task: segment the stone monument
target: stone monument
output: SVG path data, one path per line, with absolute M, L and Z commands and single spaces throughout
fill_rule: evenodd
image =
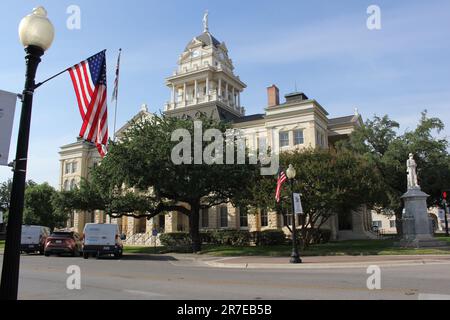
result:
M 408 189 L 406 193 L 401 197 L 404 202 L 404 211 L 402 219 L 403 235 L 402 239 L 397 245 L 404 247 L 411 247 L 415 248 L 424 247 L 433 247 L 446 246 L 445 242 L 439 241 L 434 238 L 434 233 L 432 219 L 429 215 L 426 200 L 430 196 L 423 192 L 418 184 L 417 173 L 417 165 L 411 152 L 407 161 L 407 183 Z

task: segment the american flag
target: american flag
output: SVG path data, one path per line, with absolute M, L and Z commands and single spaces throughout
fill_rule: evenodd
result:
M 108 135 L 107 103 L 106 100 L 107 95 L 106 72 L 106 60 L 105 49 L 97 54 L 68 69 L 70 74 L 75 91 L 80 112 L 83 122 L 79 136 L 86 140 L 95 144 L 101 156 L 104 157 L 107 151 Z
M 119 49 L 119 53 L 117 61 L 116 69 L 115 74 L 115 79 L 113 92 L 112 97 L 112 101 L 116 100 L 117 102 L 118 95 L 118 91 L 119 73 L 120 65 L 121 49 Z
M 279 203 L 280 201 L 281 189 L 283 184 L 287 179 L 287 177 L 284 171 L 280 169 L 278 175 L 276 191 L 276 196 L 275 194 L 276 202 Z

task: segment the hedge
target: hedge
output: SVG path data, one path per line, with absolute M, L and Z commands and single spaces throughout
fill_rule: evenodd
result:
M 281 245 L 286 243 L 286 237 L 285 233 L 281 230 L 266 230 L 262 231 L 252 232 L 253 237 L 253 241 L 258 245 L 264 246 L 275 245 Z

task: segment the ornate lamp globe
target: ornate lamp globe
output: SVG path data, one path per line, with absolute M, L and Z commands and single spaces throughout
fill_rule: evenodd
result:
M 286 175 L 288 179 L 294 179 L 296 175 L 296 171 L 294 167 L 293 168 L 292 164 L 289 164 L 289 166 L 287 170 L 286 171 Z
M 24 17 L 21 21 L 19 25 L 19 35 L 20 41 L 24 47 L 35 46 L 41 48 L 44 52 L 50 47 L 53 41 L 54 37 L 54 28 L 51 22 L 47 17 L 47 11 L 41 6 L 33 9 L 32 13 Z

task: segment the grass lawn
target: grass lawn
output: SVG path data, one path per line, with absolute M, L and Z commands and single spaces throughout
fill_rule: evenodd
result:
M 326 244 L 314 245 L 299 253 L 303 256 L 326 256 L 349 255 L 406 255 L 429 254 L 450 254 L 450 248 L 411 249 L 394 247 L 394 240 L 350 240 L 352 241 L 331 242 Z M 267 246 L 244 246 L 246 247 L 232 246 L 204 245 L 203 244 L 201 254 L 226 257 L 231 256 L 290 256 L 292 247 L 289 245 Z M 154 247 L 130 246 L 124 248 L 126 253 L 146 253 L 155 254 L 168 253 L 167 248 L 161 247 L 154 248 Z M 447 241 L 450 245 L 450 237 L 439 237 L 440 240 Z
M 434 254 L 450 254 L 450 248 L 422 249 L 418 249 L 398 248 L 393 246 L 395 240 L 350 240 L 348 241 L 332 242 L 324 244 L 314 245 L 305 250 L 301 250 L 300 254 L 303 256 L 330 256 L 353 255 L 393 255 Z M 292 246 L 288 245 L 268 246 L 251 246 L 245 247 L 231 246 L 203 245 L 201 254 L 224 257 L 237 256 L 283 256 L 288 257 L 291 253 Z M 170 252 L 166 247 L 126 246 L 124 252 L 131 253 L 143 254 L 147 253 L 152 254 L 161 254 Z M 450 237 L 439 236 L 439 240 L 447 241 L 450 245 Z
M 349 255 L 404 255 L 427 254 L 450 254 L 450 248 L 422 249 L 413 249 L 393 247 L 394 240 L 352 240 L 350 241 L 332 242 L 324 244 L 310 246 L 306 249 L 301 251 L 301 256 L 326 256 Z M 217 256 L 290 256 L 292 247 L 288 245 L 281 246 L 259 247 L 236 247 L 232 246 L 220 247 L 204 247 L 202 253 Z M 450 238 L 445 239 L 450 243 Z
M 166 253 L 169 251 L 164 247 L 156 247 L 156 248 L 152 246 L 124 246 L 124 251 L 125 253 L 144 254 L 159 254 Z

